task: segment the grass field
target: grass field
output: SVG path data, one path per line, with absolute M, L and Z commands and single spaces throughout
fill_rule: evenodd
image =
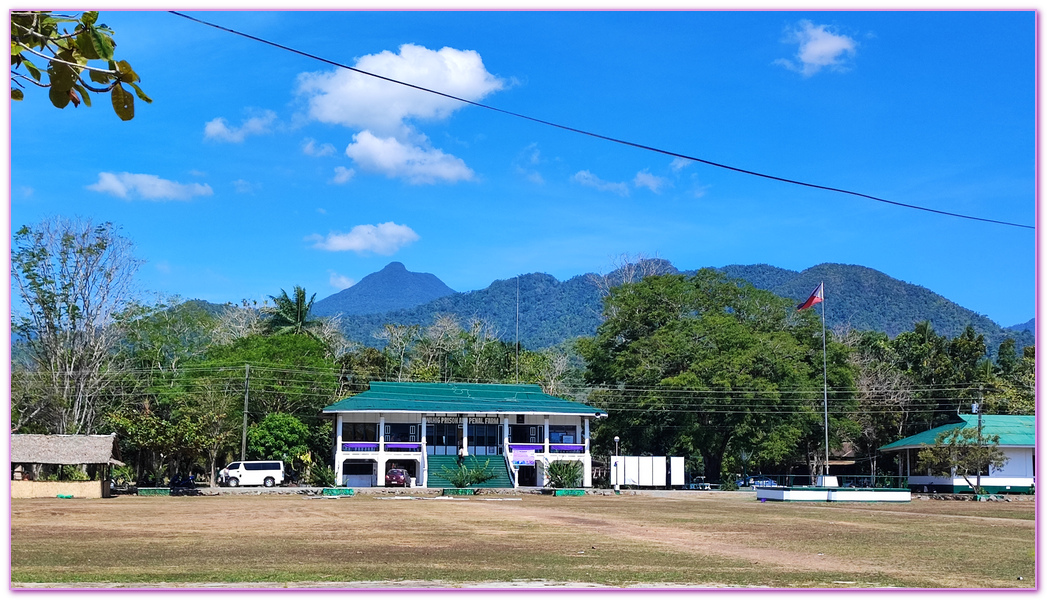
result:
M 751 493 L 692 492 L 687 494 L 560 497 L 533 495 L 417 499 L 365 495 L 336 499 L 301 496 L 123 497 L 96 500 L 14 499 L 11 505 L 11 563 L 13 587 L 79 587 L 91 585 L 193 587 L 227 584 L 235 586 L 309 587 L 406 582 L 406 587 L 425 587 L 547 582 L 639 587 L 672 584 L 699 587 L 736 586 L 842 588 L 1030 588 L 1035 586 L 1035 502 L 981 502 L 915 501 L 905 504 L 759 503 Z

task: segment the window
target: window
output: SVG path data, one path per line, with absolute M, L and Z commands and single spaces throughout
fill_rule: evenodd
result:
M 550 425 L 549 432 L 550 443 L 555 444 L 573 444 L 577 443 L 576 426 L 571 425 L 567 426 L 557 425 Z
M 495 424 L 474 424 L 469 426 L 468 434 L 470 446 L 483 447 L 494 447 L 500 444 L 499 438 L 500 426 Z
M 377 432 L 378 428 L 376 423 L 342 423 L 342 441 L 349 441 L 374 442 L 378 441 Z
M 426 443 L 431 446 L 456 446 L 458 439 L 458 433 L 459 425 L 455 424 L 428 424 L 426 430 Z
M 418 426 L 410 424 L 385 424 L 385 442 L 415 442 L 419 441 L 417 435 Z

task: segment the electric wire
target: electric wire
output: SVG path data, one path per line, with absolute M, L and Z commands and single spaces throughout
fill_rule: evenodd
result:
M 498 113 L 566 131 L 622 145 L 703 164 L 713 167 L 788 184 L 863 198 L 895 206 L 976 221 L 1034 230 L 1035 226 L 940 210 L 886 199 L 864 193 L 787 178 L 733 166 L 589 131 L 504 109 L 366 71 L 259 37 L 213 23 L 176 11 L 167 11 L 172 14 L 200 24 L 236 35 L 333 66 L 395 84 L 425 92 Z

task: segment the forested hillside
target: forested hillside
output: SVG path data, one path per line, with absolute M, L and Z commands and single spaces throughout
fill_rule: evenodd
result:
M 1020 348 L 1035 343 L 1032 332 L 1002 328 L 988 318 L 960 306 L 926 288 L 901 281 L 873 269 L 860 266 L 827 263 L 798 272 L 766 265 L 729 265 L 719 270 L 731 277 L 747 280 L 756 287 L 799 302 L 806 299 L 819 282 L 825 282 L 826 297 L 825 306 L 827 326 L 884 332 L 893 337 L 914 327 L 917 322 L 929 321 L 935 331 L 948 337 L 959 336 L 968 324 L 984 336 L 993 356 L 1002 340 L 1012 336 Z M 601 320 L 601 299 L 608 286 L 627 279 L 634 279 L 639 274 L 620 269 L 604 277 L 591 274 L 577 276 L 562 282 L 547 274 L 528 274 L 519 277 L 519 340 L 527 348 L 545 348 L 576 337 L 593 335 Z M 462 319 L 481 317 L 494 326 L 500 339 L 511 342 L 516 339 L 517 279 L 495 281 L 483 290 L 452 294 L 411 308 L 389 312 L 348 316 L 343 319 L 344 331 L 348 338 L 366 344 L 375 344 L 374 332 L 381 330 L 385 323 L 428 325 L 440 314 L 453 314 Z M 674 273 L 678 271 L 665 260 L 647 261 L 647 272 Z

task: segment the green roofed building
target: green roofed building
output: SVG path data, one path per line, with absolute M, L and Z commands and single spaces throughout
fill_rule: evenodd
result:
M 353 487 L 384 486 L 389 469 L 405 469 L 409 476 L 407 484 L 422 487 L 452 487 L 441 474 L 460 465 L 487 466 L 497 477 L 476 487 L 545 486 L 548 466 L 554 461 L 577 461 L 583 463 L 583 487 L 591 487 L 590 421 L 607 416 L 605 411 L 584 404 L 545 394 L 539 385 L 510 384 L 370 382 L 369 390 L 325 407 L 322 412 L 335 420 L 334 462 L 338 484 Z
M 1035 416 L 1015 415 L 982 415 L 981 429 L 984 437 L 999 436 L 999 448 L 1008 456 L 1008 461 L 1001 470 L 987 469 L 981 475 L 982 488 L 991 493 L 1012 492 L 1022 493 L 1034 490 L 1035 474 Z M 886 445 L 880 448 L 880 452 L 900 452 L 899 475 L 907 476 L 909 488 L 917 492 L 930 492 L 953 493 L 972 491 L 962 476 L 948 477 L 936 477 L 916 472 L 917 456 L 921 448 L 933 445 L 938 435 L 955 429 L 978 428 L 978 415 L 959 415 L 959 420 Z

